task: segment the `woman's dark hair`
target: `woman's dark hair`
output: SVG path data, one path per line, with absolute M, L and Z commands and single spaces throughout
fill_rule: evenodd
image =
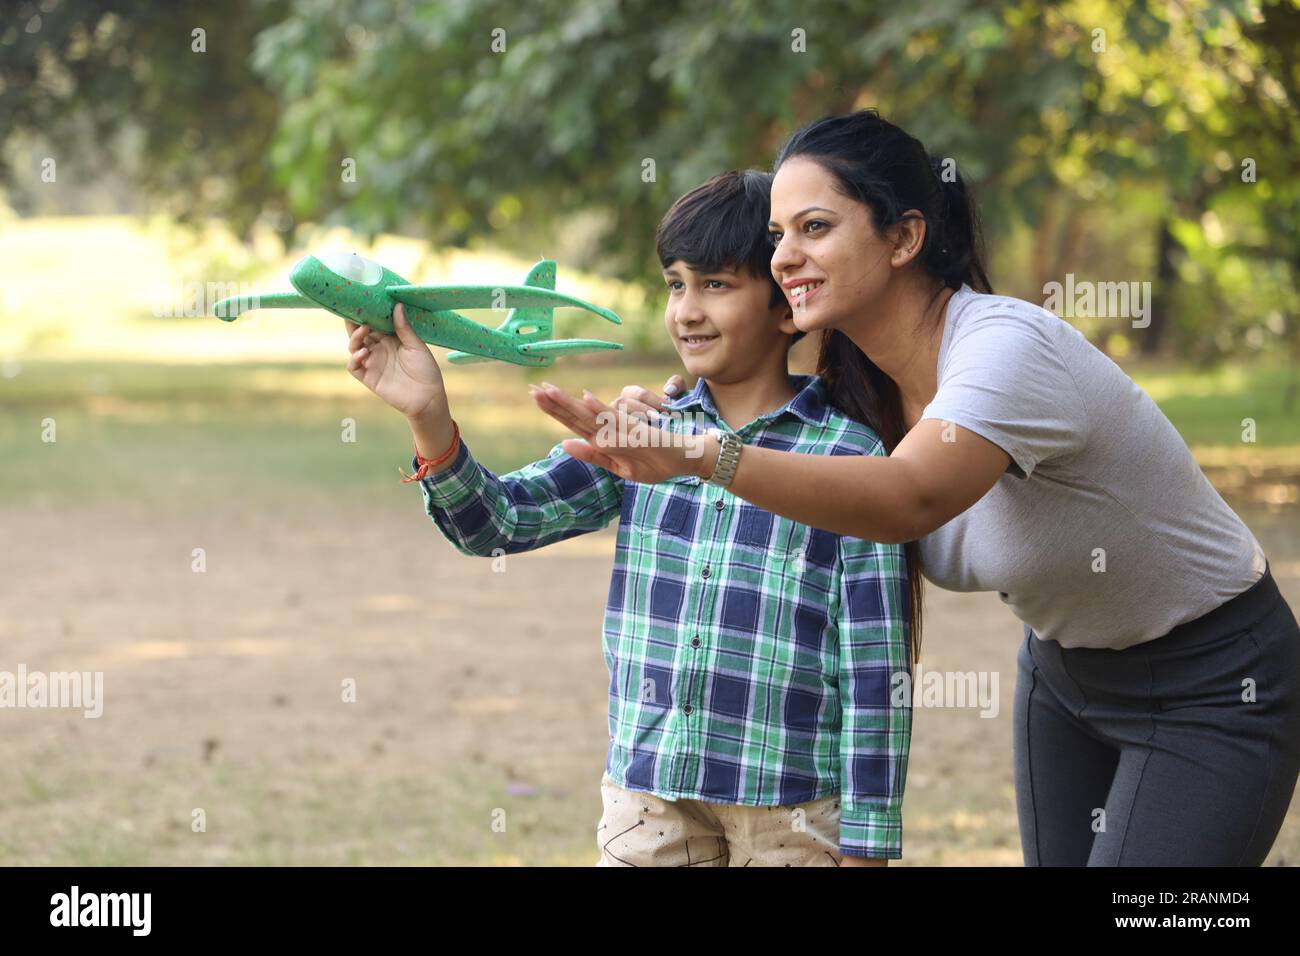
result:
M 881 232 L 904 220 L 909 210 L 917 210 L 926 225 L 923 245 L 913 265 L 934 282 L 931 303 L 946 288 L 956 290 L 965 284 L 980 292 L 992 292 L 982 261 L 982 243 L 976 210 L 955 164 L 929 155 L 920 141 L 869 109 L 843 115 L 824 117 L 796 131 L 780 149 L 773 171 L 796 155 L 818 163 L 832 176 L 840 193 L 869 207 L 873 226 Z M 890 453 L 906 433 L 899 387 L 841 331 L 828 329 L 822 339 L 817 372 L 824 382 L 831 402 L 845 413 L 874 429 Z M 912 660 L 920 658 L 923 581 L 919 542 L 911 541 L 904 546 L 907 561 Z M 941 312 L 932 321 L 937 326 Z
M 732 170 L 717 175 L 678 198 L 664 216 L 656 229 L 656 251 L 663 267 L 681 259 L 695 272 L 710 273 L 726 269 L 747 270 L 752 276 L 769 281 L 769 307 L 788 301 L 783 290 L 772 274 L 770 266 L 774 250 L 767 236 L 772 174 L 761 169 Z M 799 330 L 791 336 L 790 345 L 799 340 L 806 334 Z

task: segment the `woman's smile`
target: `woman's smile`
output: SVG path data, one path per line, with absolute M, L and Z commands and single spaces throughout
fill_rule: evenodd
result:
M 822 280 L 799 284 L 787 290 L 787 295 L 793 306 L 797 309 L 802 308 L 821 288 L 826 283 Z

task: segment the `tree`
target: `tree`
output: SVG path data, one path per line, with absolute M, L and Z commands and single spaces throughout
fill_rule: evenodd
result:
M 530 255 L 539 250 L 658 286 L 649 237 L 671 199 L 723 168 L 768 166 L 785 135 L 816 116 L 871 105 L 921 138 L 935 155 L 954 158 L 979 198 L 994 249 L 1016 250 L 999 275 L 999 287 L 1030 298 L 1063 273 L 1152 281 L 1155 297 L 1151 326 L 1137 339 L 1144 352 L 1171 343 L 1194 354 L 1215 355 L 1284 339 L 1297 349 L 1295 266 L 1299 246 L 1295 182 L 1298 12 L 1294 3 L 1205 0 L 1159 3 L 924 0 L 901 7 L 874 1 L 790 9 L 739 0 L 704 7 L 679 0 L 535 0 L 531 4 L 232 0 L 218 21 L 192 1 L 145 12 L 143 3 L 60 3 L 34 35 L 11 25 L 0 37 L 0 128 L 64 136 L 82 111 L 94 115 L 101 138 L 120 125 L 144 121 L 149 144 L 142 157 L 141 181 L 185 219 L 218 213 L 244 231 L 261 216 L 288 230 L 301 221 L 344 223 L 365 233 L 417 231 L 439 246 L 487 238 Z M 207 54 L 191 51 L 191 30 L 208 20 Z M 1088 330 L 1107 342 L 1119 332 L 1094 324 Z M 1255 182 L 1242 182 L 1244 159 L 1254 160 Z M 1031 229 L 1028 250 L 1012 240 Z

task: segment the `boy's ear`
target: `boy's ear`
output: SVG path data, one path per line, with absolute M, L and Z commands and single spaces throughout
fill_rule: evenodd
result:
M 792 307 L 787 303 L 783 303 L 777 312 L 780 317 L 778 327 L 783 333 L 793 335 L 799 331 L 793 319 L 793 314 Z

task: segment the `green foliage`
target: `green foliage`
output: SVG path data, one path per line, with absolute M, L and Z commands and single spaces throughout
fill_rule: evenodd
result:
M 139 0 L 46 0 L 13 4 L 0 29 L 0 141 L 23 135 L 40 137 L 58 161 L 60 184 L 93 178 L 98 167 L 120 161 L 119 134 L 126 130 L 142 133 L 130 159 L 136 187 L 180 222 L 195 223 L 211 215 L 225 219 L 242 234 L 260 217 L 289 236 L 292 227 L 265 156 L 280 113 L 277 97 L 251 70 L 249 55 L 254 37 L 288 13 L 283 0 L 242 0 L 217 6 L 201 0 L 176 0 L 163 4 Z M 0 149 L 0 181 L 21 213 L 43 188 L 39 169 L 13 169 Z M 197 52 L 195 30 L 203 30 L 204 52 Z
M 423 233 L 435 245 L 465 245 L 481 239 L 640 280 L 660 295 L 650 237 L 671 199 L 725 167 L 767 166 L 786 134 L 819 115 L 872 105 L 919 136 L 935 155 L 953 157 L 980 200 L 1001 290 L 1042 301 L 1042 286 L 1071 272 L 1081 279 L 1154 282 L 1157 314 L 1149 330 L 1119 334 L 1149 353 L 1166 343 L 1200 358 L 1250 349 L 1285 348 L 1300 359 L 1295 266 L 1300 259 L 1300 204 L 1293 147 L 1300 132 L 1300 13 L 1295 4 L 1247 0 L 1150 4 L 1105 0 L 1067 2 L 929 0 L 903 5 L 867 2 L 789 7 L 739 0 L 701 6 L 677 0 L 537 0 L 533 3 L 231 0 L 216 18 L 201 5 L 59 0 L 35 34 L 24 33 L 26 4 L 0 37 L 0 129 L 38 129 L 53 139 L 76 108 L 90 111 L 104 132 L 131 116 L 145 118 L 149 137 L 143 160 L 148 188 L 187 217 L 220 211 L 242 228 L 264 215 L 288 230 L 294 222 L 344 223 L 369 234 L 392 230 Z M 190 29 L 208 22 L 208 53 L 190 52 Z

